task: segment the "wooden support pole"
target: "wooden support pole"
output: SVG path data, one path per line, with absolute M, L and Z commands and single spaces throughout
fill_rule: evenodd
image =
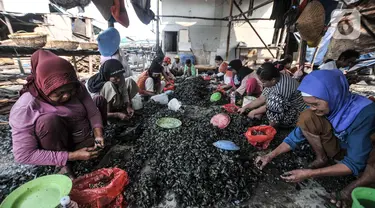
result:
M 160 44 L 160 36 L 159 32 L 160 34 L 159 28 L 160 20 L 161 19 L 157 18 L 156 23 L 156 47 L 159 48 Z M 160 9 L 159 0 L 155 0 L 157 1 L 157 16 L 159 16 L 160 11 L 159 11 Z
M 255 10 L 267 5 L 274 2 L 272 1 L 274 0 L 269 0 L 265 2 L 260 4 L 249 10 L 244 12 L 241 11 L 241 13 L 237 15 L 234 15 L 232 18 L 234 19 L 240 17 L 249 13 Z M 226 18 L 228 18 L 227 16 Z
M 77 73 L 78 73 L 77 63 L 76 58 L 75 56 L 72 56 L 74 68 Z
M 236 1 L 234 1 L 234 4 L 241 13 L 242 15 L 245 19 L 247 23 L 248 23 L 255 33 L 260 40 L 269 52 L 274 59 L 275 57 L 267 45 L 263 40 L 259 34 L 253 26 L 246 16 L 242 11 L 242 10 Z
M 303 66 L 305 65 L 306 57 L 306 52 L 307 42 L 305 40 L 301 40 L 299 54 L 299 66 Z M 304 67 L 303 70 L 301 71 L 304 71 Z
M 254 0 L 250 0 L 249 2 L 249 6 L 248 10 L 249 12 L 247 14 L 248 17 L 252 16 L 253 12 L 253 10 L 252 10 L 254 7 Z
M 114 27 L 114 23 L 110 21 L 108 21 L 108 28 L 113 27 Z
M 230 0 L 230 11 L 228 25 L 227 41 L 226 46 L 226 60 L 230 59 L 229 58 L 230 38 L 232 26 L 232 19 L 233 5 L 235 2 L 235 0 Z
M 281 56 L 283 52 L 285 54 L 284 50 L 285 44 L 288 28 L 289 27 L 285 26 L 284 27 L 282 30 L 281 34 L 281 38 L 280 42 L 278 46 L 278 51 L 277 58 L 278 60 L 282 57 Z

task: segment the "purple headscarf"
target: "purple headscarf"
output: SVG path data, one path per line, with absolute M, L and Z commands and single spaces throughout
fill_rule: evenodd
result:
M 339 70 L 317 70 L 319 71 L 314 71 L 304 78 L 298 89 L 300 91 L 308 94 L 320 99 L 324 100 L 328 103 L 330 110 L 329 115 L 326 116 L 330 122 L 337 133 L 339 133 L 347 129 L 352 123 L 363 108 L 372 103 L 369 99 L 359 95 L 351 93 L 349 90 L 349 86 L 346 78 L 343 73 Z

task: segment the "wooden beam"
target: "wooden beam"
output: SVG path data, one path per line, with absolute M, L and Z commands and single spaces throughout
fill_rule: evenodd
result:
M 160 46 L 160 33 L 159 28 L 160 20 L 158 17 L 156 20 L 156 47 L 159 48 Z M 157 14 L 155 15 L 159 16 L 160 9 L 159 6 L 160 8 L 159 0 L 156 0 L 157 6 Z
M 281 59 L 280 58 L 282 54 L 281 52 L 284 52 L 285 55 L 285 51 L 283 51 L 285 44 L 286 39 L 288 31 L 288 26 L 284 26 L 284 28 L 282 28 L 281 39 L 279 45 L 277 45 L 278 47 L 277 55 L 277 59 Z
M 196 19 L 209 20 L 218 21 L 216 20 L 223 21 L 228 21 L 228 18 L 213 18 L 207 17 L 193 16 L 189 16 L 173 15 L 158 15 L 155 17 L 160 18 L 177 18 L 192 19 Z
M 229 21 L 229 18 L 211 18 L 207 17 L 191 16 L 172 15 L 171 15 L 160 15 L 155 17 L 164 18 L 175 18 L 192 19 L 200 19 L 204 20 L 221 21 Z M 256 21 L 257 20 L 272 20 L 268 18 L 248 18 L 248 20 L 252 21 L 252 20 Z M 247 21 L 244 19 L 232 19 L 232 21 Z
M 247 17 L 249 17 L 253 15 L 253 10 L 252 10 L 254 7 L 254 0 L 250 0 L 249 2 L 249 6 L 248 11 L 250 12 L 247 13 Z
M 305 65 L 306 57 L 306 52 L 307 42 L 305 40 L 301 40 L 300 46 L 299 57 L 299 66 L 303 66 Z M 304 71 L 304 68 L 301 70 Z
M 263 40 L 259 34 L 251 23 L 246 16 L 242 11 L 242 10 L 236 1 L 234 1 L 234 4 L 241 13 L 243 17 L 244 18 L 245 18 L 247 23 L 248 23 L 255 33 L 260 40 L 269 52 L 274 59 L 275 57 L 268 46 Z
M 234 19 L 242 16 L 248 14 L 248 13 L 260 8 L 267 5 L 274 2 L 272 1 L 274 0 L 269 0 L 256 6 L 250 10 L 243 12 L 241 10 L 241 13 L 237 15 L 234 15 L 232 18 Z M 227 16 L 226 18 L 228 18 Z
M 236 3 L 235 0 L 230 0 L 230 11 L 228 25 L 227 41 L 226 46 L 226 60 L 230 59 L 229 58 L 229 54 L 230 42 L 230 37 L 232 26 L 232 16 L 233 8 L 233 4 Z

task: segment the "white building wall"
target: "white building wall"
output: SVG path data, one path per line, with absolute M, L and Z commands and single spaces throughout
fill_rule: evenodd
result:
M 192 19 L 172 18 L 162 18 L 160 30 L 161 32 L 161 41 L 164 42 L 164 31 L 179 31 L 184 29 L 188 30 L 189 38 L 190 43 L 179 43 L 179 49 L 184 51 L 190 47 L 196 53 L 204 51 L 206 52 L 203 59 L 207 59 L 210 64 L 213 64 L 213 57 L 220 54 L 225 60 L 225 54 L 228 28 L 226 21 L 219 21 Z M 221 18 L 229 15 L 229 8 L 228 1 L 224 0 L 162 0 L 161 15 L 168 15 L 193 16 L 215 18 Z M 263 45 L 246 22 L 235 22 L 231 34 L 230 49 L 230 55 L 229 60 L 233 59 L 235 54 L 234 49 L 240 41 L 245 42 L 247 46 L 262 47 Z M 274 29 L 274 21 L 260 20 L 251 22 L 266 43 L 271 45 Z M 272 11 L 272 3 L 259 9 L 255 10 L 250 18 L 269 18 Z M 244 1 L 240 8 L 244 11 L 248 11 L 248 1 Z M 255 0 L 254 5 L 255 7 L 266 0 Z M 240 13 L 234 5 L 233 13 L 235 15 Z

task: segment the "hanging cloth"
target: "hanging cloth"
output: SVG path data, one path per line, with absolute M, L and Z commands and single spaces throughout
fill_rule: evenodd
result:
M 155 14 L 154 13 L 150 8 L 151 7 L 150 0 L 131 0 L 131 2 L 136 13 L 141 22 L 147 25 L 151 22 L 150 21 L 154 19 L 155 18 Z
M 279 28 L 283 28 L 284 26 L 285 18 L 284 14 L 291 8 L 292 2 L 291 0 L 277 0 L 279 1 L 274 1 L 273 6 L 272 15 L 271 13 L 270 19 L 276 20 L 275 21 L 275 23 L 274 28 L 278 29 Z

